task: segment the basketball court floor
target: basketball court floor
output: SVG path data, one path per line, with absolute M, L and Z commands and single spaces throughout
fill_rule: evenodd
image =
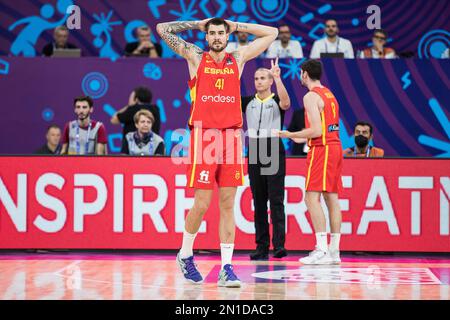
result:
M 267 261 L 250 261 L 247 253 L 236 253 L 233 260 L 236 273 L 243 283 L 241 288 L 219 288 L 216 283 L 220 265 L 220 257 L 218 253 L 202 252 L 196 253 L 196 261 L 205 280 L 202 286 L 186 283 L 175 261 L 175 252 L 92 252 L 57 252 L 33 253 L 22 251 L 1 251 L 0 256 L 0 300 L 35 300 L 39 299 L 62 300 L 253 300 L 450 300 L 450 255 L 385 255 L 364 253 L 358 254 L 341 254 L 342 261 L 341 265 L 331 266 L 303 266 L 297 261 L 307 253 L 295 252 L 282 259 L 271 258 Z

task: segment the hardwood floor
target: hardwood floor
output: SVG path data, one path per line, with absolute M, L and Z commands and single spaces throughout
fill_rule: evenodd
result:
M 0 253 L 0 299 L 5 300 L 65 299 L 88 300 L 94 299 L 117 300 L 162 300 L 299 300 L 310 299 L 333 300 L 337 299 L 362 300 L 450 300 L 450 256 L 385 256 L 373 255 L 357 256 L 349 254 L 343 255 L 341 266 L 302 266 L 297 260 L 305 254 L 293 253 L 283 259 L 272 258 L 268 261 L 250 261 L 247 254 L 239 253 L 235 254 L 233 262 L 236 274 L 241 278 L 242 288 L 222 288 L 217 286 L 217 276 L 220 269 L 220 256 L 216 254 L 197 254 L 196 259 L 199 269 L 205 280 L 202 285 L 194 285 L 186 282 L 175 261 L 175 253 L 139 253 L 135 254 L 87 253 L 26 253 Z

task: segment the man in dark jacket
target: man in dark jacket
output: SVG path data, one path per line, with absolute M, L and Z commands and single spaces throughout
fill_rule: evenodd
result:
M 111 119 L 111 124 L 123 124 L 123 129 L 122 144 L 121 153 L 125 153 L 126 137 L 127 133 L 132 132 L 136 130 L 135 126 L 134 117 L 137 112 L 142 109 L 146 109 L 152 113 L 155 119 L 155 121 L 152 126 L 152 131 L 159 135 L 161 122 L 160 119 L 160 114 L 159 110 L 157 106 L 151 104 L 152 94 L 150 90 L 146 87 L 136 87 L 132 92 L 129 98 L 128 105 L 123 108 L 116 113 Z

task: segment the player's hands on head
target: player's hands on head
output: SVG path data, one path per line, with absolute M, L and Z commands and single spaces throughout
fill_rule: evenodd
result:
M 204 32 L 206 31 L 205 27 L 207 22 L 213 18 L 206 18 L 208 19 L 200 20 L 198 23 L 199 30 Z
M 229 32 L 230 34 L 236 31 L 237 31 L 237 23 L 233 21 L 229 20 L 225 20 L 227 24 L 228 24 L 230 28 Z

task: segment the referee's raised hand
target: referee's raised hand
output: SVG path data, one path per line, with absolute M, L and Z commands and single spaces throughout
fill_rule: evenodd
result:
M 271 60 L 271 67 L 270 71 L 274 78 L 280 78 L 281 74 L 281 70 L 278 64 L 278 58 L 279 60 L 278 56 L 275 61 L 275 64 L 273 60 Z

